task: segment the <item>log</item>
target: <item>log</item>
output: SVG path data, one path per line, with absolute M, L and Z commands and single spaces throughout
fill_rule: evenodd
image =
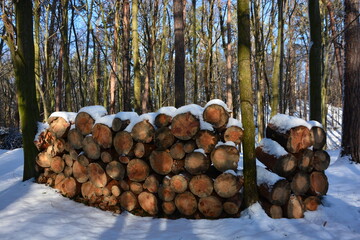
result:
M 313 162 L 313 166 L 316 171 L 322 171 L 326 170 L 329 166 L 330 162 L 330 157 L 328 153 L 326 151 L 322 150 L 318 150 L 314 152 Z
M 260 184 L 258 187 L 259 194 L 263 197 L 270 203 L 274 205 L 282 206 L 282 205 L 286 204 L 289 198 L 291 193 L 291 189 L 290 184 L 287 180 L 283 179 L 278 181 L 272 185 L 265 183 Z
M 197 147 L 196 142 L 193 140 L 189 140 L 185 142 L 184 145 L 184 152 L 186 153 L 190 153 L 194 151 Z
M 174 117 L 171 124 L 171 131 L 173 135 L 177 138 L 181 140 L 188 140 L 194 137 L 196 134 L 200 129 L 200 121 L 193 115 L 189 112 L 179 114 Z
M 155 132 L 154 126 L 150 123 L 148 122 L 150 121 L 146 119 L 142 121 L 135 124 L 131 131 L 131 135 L 135 141 L 145 143 L 149 143 L 153 140 Z
M 188 174 L 184 173 L 180 174 L 178 174 L 171 177 L 170 182 L 170 186 L 172 190 L 176 193 L 181 193 L 185 192 L 188 188 L 188 184 L 190 176 Z
M 112 161 L 106 165 L 106 171 L 107 175 L 109 175 L 112 179 L 117 180 L 122 180 L 124 178 L 125 174 L 125 169 L 123 165 L 120 162 L 116 161 Z
M 90 134 L 93 127 L 95 121 L 88 113 L 84 112 L 79 112 L 81 113 L 78 113 L 75 119 L 75 126 L 81 134 L 85 136 L 86 135 Z
M 175 140 L 175 138 L 171 131 L 168 127 L 164 127 L 157 129 L 155 133 L 155 137 L 154 141 L 156 146 L 158 150 L 164 150 L 171 147 L 173 144 Z
M 223 135 L 223 138 L 225 142 L 230 141 L 234 142 L 236 145 L 240 145 L 243 137 L 243 129 L 237 126 L 229 126 L 225 131 Z
M 172 118 L 172 117 L 166 114 L 162 113 L 158 114 L 155 118 L 155 126 L 159 128 L 166 127 L 167 127 L 171 124 Z
M 61 193 L 67 197 L 69 198 L 73 198 L 77 196 L 80 192 L 81 188 L 81 185 L 72 177 L 66 177 L 61 183 Z
M 163 151 L 153 150 L 149 157 L 150 164 L 152 169 L 157 173 L 161 175 L 165 175 L 171 172 L 172 167 L 173 163 L 173 159 L 168 151 Z
M 124 191 L 129 191 L 130 189 L 130 187 L 127 181 L 123 180 L 120 180 L 119 183 L 120 188 Z
M 87 166 L 87 170 L 89 178 L 89 179 L 96 187 L 101 188 L 106 186 L 108 181 L 108 178 L 103 168 L 97 163 L 91 163 Z
M 65 144 L 66 144 L 64 140 L 60 138 L 54 140 L 53 145 L 50 145 L 46 150 L 52 157 L 62 155 L 64 153 L 65 149 Z
M 133 149 L 135 157 L 138 158 L 147 158 L 155 148 L 155 145 L 151 144 L 147 144 L 139 142 L 137 143 L 136 143 Z
M 210 165 L 210 161 L 203 153 L 199 152 L 194 152 L 186 155 L 185 162 L 185 168 L 190 174 L 195 175 L 201 174 L 206 172 L 208 169 Z
M 62 183 L 66 177 L 65 176 L 63 173 L 60 173 L 56 175 L 54 184 L 54 188 L 60 191 L 61 193 L 62 191 Z
M 126 119 L 128 120 L 123 120 L 117 117 L 115 117 L 112 122 L 112 127 L 111 127 L 114 132 L 117 132 L 122 131 L 130 124 L 130 120 Z
M 119 162 L 123 163 L 124 164 L 128 164 L 130 160 L 131 159 L 127 156 L 119 156 Z
M 83 144 L 83 150 L 86 156 L 91 159 L 94 160 L 96 160 L 100 158 L 100 154 L 101 154 L 100 150 L 100 146 L 95 142 L 92 136 L 86 136 L 83 141 L 82 146 Z
M 311 211 L 316 211 L 318 207 L 321 203 L 320 199 L 316 196 L 310 196 L 306 198 L 305 199 L 303 202 L 304 205 L 306 210 Z
M 316 150 L 322 150 L 326 143 L 326 133 L 323 128 L 317 126 L 313 126 L 310 131 L 311 136 L 313 143 L 313 149 Z
M 113 195 L 117 197 L 120 196 L 121 191 L 119 185 L 119 181 L 115 180 L 110 180 L 112 181 L 109 181 L 105 188 L 102 189 L 107 189 L 109 193 L 109 195 Z M 104 192 L 103 195 L 105 195 Z
M 302 195 L 306 193 L 309 189 L 310 185 L 310 178 L 309 174 L 305 172 L 300 171 L 296 173 L 292 180 L 291 184 L 291 188 L 292 192 L 296 195 Z
M 106 125 L 104 124 L 98 123 L 94 125 L 92 129 L 92 136 L 94 140 L 101 148 L 106 149 L 110 148 L 112 146 L 113 136 L 111 129 Z
M 288 202 L 286 206 L 286 214 L 287 218 L 296 218 L 294 219 L 303 218 L 304 216 L 304 207 L 302 202 L 301 197 L 295 195 L 291 195 Z
M 283 217 L 283 211 L 281 207 L 277 205 L 272 204 L 267 201 L 263 199 L 263 200 L 260 201 L 262 207 L 268 216 L 274 219 L 279 219 Z
M 181 160 L 173 160 L 173 166 L 172 164 L 171 172 L 175 174 L 179 174 L 181 172 L 185 171 L 185 160 L 183 159 Z
M 319 196 L 326 195 L 326 194 L 328 190 L 328 180 L 326 176 L 323 172 L 322 172 L 315 171 L 310 174 L 310 187 L 309 191 L 311 194 L 312 195 Z
M 111 151 L 102 151 L 100 155 L 100 157 L 102 161 L 102 162 L 107 163 L 111 163 L 109 162 L 113 161 L 113 157 Z
M 119 197 L 121 193 L 120 187 L 116 185 L 113 185 L 111 188 L 111 194 L 116 197 Z
M 266 132 L 266 137 L 272 139 L 277 142 L 289 152 L 292 153 L 297 153 L 302 150 L 312 146 L 313 143 L 311 137 L 310 131 L 307 127 L 303 126 L 299 126 L 292 128 L 284 133 L 284 132 L 280 131 L 278 126 L 270 123 L 267 125 Z
M 102 188 L 99 188 L 94 185 L 91 181 L 87 181 L 81 185 L 81 194 L 83 197 L 84 198 L 90 200 L 91 198 L 93 202 L 97 200 L 98 197 L 102 195 Z
M 130 212 L 136 208 L 138 207 L 138 200 L 135 194 L 130 191 L 124 191 L 120 196 L 119 203 L 120 201 L 120 206 L 126 210 Z
M 215 196 L 210 196 L 206 197 L 203 197 L 199 199 L 198 208 L 201 213 L 207 218 L 218 218 L 221 214 L 223 210 L 223 205 L 219 198 Z
M 56 156 L 51 159 L 50 168 L 53 172 L 57 173 L 61 173 L 64 169 L 65 167 L 65 163 L 64 161 L 61 157 L 57 156 Z
M 158 202 L 156 196 L 152 193 L 144 191 L 145 192 L 140 193 L 138 197 L 138 201 L 142 209 L 143 209 L 148 213 L 151 215 L 156 215 L 158 212 Z
M 178 142 L 174 144 L 173 144 L 171 148 L 170 149 L 170 154 L 173 159 L 179 160 L 184 158 L 185 157 L 184 144 L 182 142 Z
M 41 132 L 37 138 L 37 139 L 34 140 L 34 143 L 36 147 L 39 151 L 42 151 L 46 149 L 51 145 L 52 145 L 54 140 L 55 140 L 55 136 L 48 130 L 44 130 L 46 131 Z
M 243 183 L 241 179 L 237 176 L 234 175 L 230 173 L 223 173 L 217 177 L 214 182 L 214 189 L 217 194 L 221 197 L 225 198 L 229 198 L 232 197 L 239 192 L 242 187 Z
M 62 157 L 64 161 L 66 166 L 71 167 L 72 167 L 73 163 L 74 163 L 74 159 L 72 158 L 70 154 L 64 154 Z
M 172 214 L 176 211 L 176 207 L 174 201 L 166 201 L 162 202 L 162 208 L 163 212 L 167 215 L 171 215 Z
M 70 130 L 69 131 L 67 137 L 68 143 L 70 144 L 72 148 L 77 149 L 77 150 L 82 148 L 82 142 L 84 137 L 83 136 L 80 131 L 77 130 L 79 129 L 74 128 Z
M 36 162 L 39 166 L 44 168 L 49 167 L 50 167 L 52 158 L 50 154 L 46 152 L 41 152 L 37 155 L 36 160 Z
M 130 181 L 129 183 L 130 191 L 134 193 L 136 195 L 138 195 L 143 192 L 144 189 L 143 188 L 142 184 L 138 182 L 136 182 Z
M 197 134 L 195 140 L 196 138 L 196 144 L 198 147 L 199 148 L 203 149 L 205 153 L 210 153 L 215 147 L 219 140 L 218 141 L 218 137 L 213 131 L 205 130 L 200 130 Z
M 51 131 L 56 138 L 62 138 L 66 136 L 69 129 L 70 129 L 71 123 L 61 117 L 49 117 L 48 121 L 47 121 L 49 125 L 49 131 Z
M 174 200 L 175 196 L 175 193 L 169 185 L 161 185 L 158 190 L 158 194 L 159 198 L 163 201 L 170 201 Z
M 273 172 L 283 177 L 287 177 L 293 174 L 296 169 L 297 165 L 297 161 L 296 157 L 292 154 L 289 153 L 281 156 L 276 156 L 268 153 L 268 149 L 266 149 L 262 146 L 258 146 L 255 150 L 255 152 L 257 159 Z
M 308 172 L 308 173 L 312 171 L 313 169 L 313 161 L 314 153 L 313 151 L 309 149 L 306 149 L 294 155 L 296 156 L 298 163 L 298 167 L 300 171 Z
M 149 175 L 145 180 L 143 186 L 143 188 L 152 193 L 157 193 L 159 188 L 159 181 L 157 177 L 153 174 L 151 175 Z
M 132 159 L 127 165 L 127 175 L 128 177 L 131 181 L 140 182 L 144 181 L 148 176 L 150 170 L 148 164 L 144 161 L 140 159 Z
M 71 177 L 73 174 L 73 168 L 68 166 L 65 166 L 64 170 L 63 171 L 63 172 L 66 178 L 67 177 Z
M 180 213 L 186 216 L 190 216 L 194 214 L 196 212 L 197 208 L 197 201 L 195 197 L 191 192 L 187 191 L 186 192 L 178 194 L 175 199 L 175 204 Z
M 78 160 L 76 160 L 80 162 L 79 163 L 85 167 L 87 167 L 90 163 L 90 159 L 87 158 L 84 154 L 80 154 L 78 157 Z
M 133 139 L 131 136 L 131 134 L 125 131 L 120 131 L 122 132 L 117 132 L 113 140 L 113 144 L 116 151 L 119 155 L 127 155 L 131 150 L 133 146 Z
M 213 164 L 218 170 L 223 172 L 230 169 L 235 170 L 236 170 L 238 166 L 239 156 L 239 151 L 235 148 L 237 147 L 226 145 L 220 145 L 215 148 L 211 153 L 211 160 Z
M 214 186 L 213 180 L 211 178 L 204 174 L 200 174 L 202 175 L 197 175 L 192 177 L 189 183 L 189 190 L 195 195 L 199 197 L 206 197 L 210 196 L 213 192 Z
M 227 124 L 230 116 L 228 112 L 220 105 L 216 104 L 212 104 L 208 106 L 204 109 L 203 116 L 204 121 L 211 123 L 215 129 L 218 129 L 226 127 Z
M 227 198 L 223 204 L 223 208 L 224 212 L 225 212 L 230 215 L 235 215 L 239 213 L 240 212 L 240 208 L 242 203 L 242 197 L 241 193 L 238 193 L 233 196 L 234 197 L 228 198 Z

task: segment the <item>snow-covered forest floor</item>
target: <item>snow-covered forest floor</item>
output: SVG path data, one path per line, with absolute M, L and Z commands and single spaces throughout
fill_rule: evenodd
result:
M 22 183 L 23 157 L 22 149 L 9 150 L 0 150 L 0 239 L 159 239 L 289 239 L 360 239 L 360 165 L 351 163 L 347 158 L 338 158 L 341 133 L 341 124 L 337 118 L 330 115 L 328 125 L 328 151 L 331 157 L 330 167 L 325 171 L 329 181 L 329 190 L 318 210 L 314 212 L 306 212 L 304 219 L 272 219 L 267 216 L 260 206 L 256 204 L 242 212 L 241 218 L 233 219 L 207 220 L 196 220 L 180 219 L 176 220 L 162 219 L 155 219 L 148 217 L 138 217 L 125 212 L 120 215 L 116 215 L 78 203 L 63 197 L 53 189 L 44 185 L 37 184 L 30 180 Z M 241 160 L 238 167 L 242 166 Z

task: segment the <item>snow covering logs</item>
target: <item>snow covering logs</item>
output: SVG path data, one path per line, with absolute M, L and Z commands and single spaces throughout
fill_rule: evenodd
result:
M 205 218 L 239 217 L 242 197 L 240 192 L 243 184 L 243 176 L 236 174 L 239 158 L 238 148 L 242 138 L 243 130 L 239 121 L 229 117 L 229 110 L 221 100 L 211 100 L 204 108 L 193 104 L 176 109 L 172 107 L 164 107 L 153 113 L 144 114 L 139 116 L 133 112 L 121 112 L 110 116 L 102 106 L 83 107 L 78 113 L 56 112 L 51 115 L 47 124 L 42 127 L 35 139 L 35 143 L 40 152 L 36 160 L 38 169 L 41 173 L 38 182 L 47 184 L 55 188 L 65 196 L 86 204 L 119 213 L 125 210 L 141 216 Z
M 315 211 L 320 203 L 321 197 L 327 193 L 328 187 L 328 181 L 324 171 L 328 168 L 330 161 L 330 157 L 326 151 L 322 150 L 326 142 L 326 134 L 321 125 L 315 121 L 311 121 L 307 122 L 298 118 L 281 114 L 276 114 L 270 121 L 266 129 L 266 138 L 262 140 L 256 150 L 256 158 L 265 165 L 267 169 L 260 167 L 257 170 L 258 178 L 257 180 L 259 193 L 261 197 L 261 203 L 264 209 L 270 217 L 275 218 L 287 217 L 290 218 L 302 218 L 306 210 Z

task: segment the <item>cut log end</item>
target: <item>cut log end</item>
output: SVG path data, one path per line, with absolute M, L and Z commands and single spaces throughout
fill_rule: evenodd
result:
M 213 196 L 210 196 L 206 197 L 200 198 L 198 205 L 198 208 L 199 210 L 205 217 L 210 218 L 218 218 L 221 214 L 223 210 L 223 205 L 221 201 L 217 197 Z
M 130 152 L 132 148 L 134 143 L 130 133 L 129 133 L 125 131 L 121 131 L 123 132 L 118 132 L 115 136 L 113 140 L 114 147 L 116 151 L 119 155 L 126 155 Z
M 195 175 L 201 174 L 206 172 L 208 169 L 210 165 L 210 160 L 202 153 L 198 152 L 194 152 L 186 155 L 185 162 L 185 168 L 190 174 Z
M 178 194 L 175 199 L 175 204 L 180 213 L 186 216 L 190 216 L 194 214 L 196 212 L 197 208 L 197 201 L 195 197 L 191 192 L 187 191 L 186 192 Z
M 207 106 L 204 111 L 203 114 L 204 121 L 211 123 L 214 127 L 214 128 L 218 128 L 217 129 L 225 127 L 228 122 L 230 116 L 228 112 L 221 106 L 216 104 L 212 104 L 212 105 Z
M 94 120 L 88 113 L 84 112 L 79 112 L 81 113 L 78 113 L 75 119 L 75 126 L 81 134 L 85 136 L 86 135 L 90 134 L 95 121 Z
M 154 126 L 149 123 L 149 120 L 144 120 L 135 124 L 131 131 L 131 135 L 135 141 L 145 143 L 149 143 L 153 140 L 155 132 Z
M 127 173 L 128 177 L 131 181 L 140 182 L 144 181 L 149 175 L 150 169 L 148 164 L 144 161 L 140 159 L 132 159 L 127 165 Z
M 156 173 L 163 175 L 165 175 L 171 172 L 172 167 L 173 163 L 173 159 L 168 151 L 160 151 L 156 150 L 152 152 L 149 158 L 151 167 Z
M 211 160 L 216 169 L 217 169 L 222 172 L 223 172 L 230 169 L 235 170 L 236 170 L 238 166 L 239 156 L 239 151 L 233 146 L 223 145 L 221 145 L 217 147 L 211 152 Z
M 200 127 L 200 121 L 193 115 L 189 112 L 179 114 L 174 117 L 171 124 L 171 131 L 173 135 L 177 138 L 181 140 L 188 140 L 195 136 L 198 131 L 199 131 Z
M 214 189 L 217 194 L 221 197 L 225 198 L 229 198 L 232 197 L 239 192 L 242 187 L 242 181 L 236 176 L 230 173 L 223 173 L 216 178 L 214 182 Z

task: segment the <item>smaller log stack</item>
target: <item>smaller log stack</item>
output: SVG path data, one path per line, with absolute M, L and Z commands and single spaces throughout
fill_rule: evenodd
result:
M 261 204 L 268 215 L 273 218 L 303 218 L 305 210 L 312 211 L 316 210 L 321 201 L 322 196 L 326 194 L 328 190 L 328 182 L 325 172 L 330 163 L 330 156 L 326 151 L 322 150 L 326 142 L 326 134 L 322 127 L 318 122 L 312 121 L 307 122 L 301 119 L 281 114 L 277 114 L 270 121 L 266 129 L 266 138 L 262 140 L 256 150 L 256 156 L 259 161 L 265 165 L 267 169 L 271 174 L 258 169 L 258 188 L 261 199 Z
M 149 216 L 175 218 L 181 217 L 192 218 L 211 218 L 240 217 L 241 193 L 243 178 L 235 173 L 238 167 L 239 155 L 238 147 L 241 142 L 243 131 L 238 121 L 229 117 L 229 113 L 224 103 L 218 100 L 212 100 L 203 108 L 197 105 L 189 105 L 181 108 L 165 107 L 154 113 L 150 113 L 139 116 L 135 113 L 121 112 L 115 115 L 108 115 L 104 107 L 96 106 L 82 108 L 78 113 L 57 112 L 52 114 L 48 122 L 49 126 L 39 133 L 35 140 L 35 144 L 40 151 L 36 161 L 40 176 L 37 182 L 49 184 L 65 196 L 92 206 L 119 213 L 125 210 L 141 216 Z

